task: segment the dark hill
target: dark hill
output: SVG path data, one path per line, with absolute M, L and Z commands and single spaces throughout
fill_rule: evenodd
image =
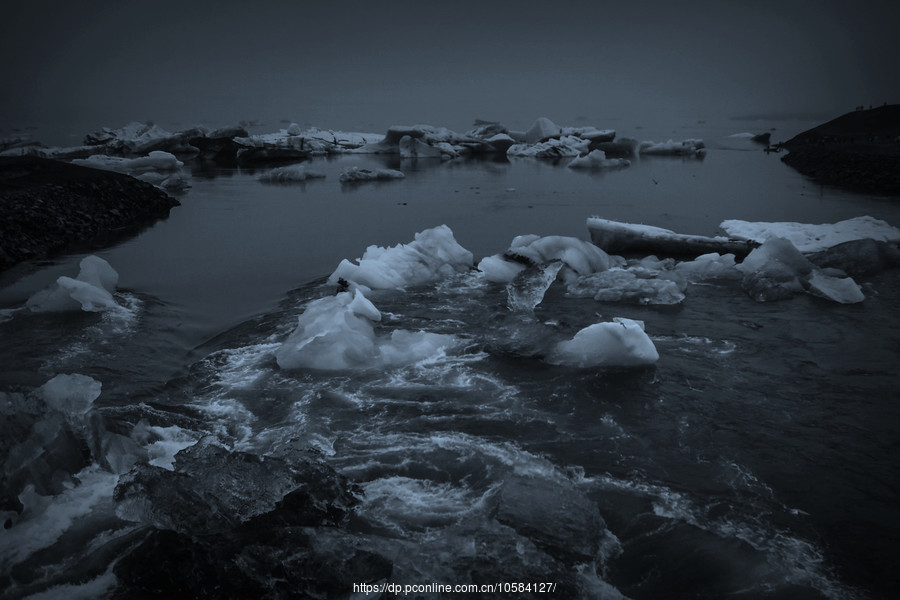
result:
M 900 196 L 900 105 L 887 105 L 873 109 L 853 111 L 802 133 L 780 145 L 790 151 L 782 160 L 803 174 L 813 178 L 822 183 L 856 191 L 884 195 Z
M 27 259 L 38 259 L 64 252 L 90 250 L 109 245 L 139 231 L 153 221 L 168 216 L 170 209 L 180 203 L 152 185 L 122 174 L 88 168 L 52 160 L 33 157 L 9 157 L 0 160 L 0 272 Z

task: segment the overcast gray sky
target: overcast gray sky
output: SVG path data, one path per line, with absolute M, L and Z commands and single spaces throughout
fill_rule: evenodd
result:
M 465 131 L 475 118 L 500 120 L 512 127 L 527 127 L 536 116 L 548 116 L 565 125 L 581 117 L 600 127 L 619 118 L 705 118 L 778 113 L 836 116 L 860 104 L 900 103 L 900 8 L 892 1 L 766 0 L 735 2 L 690 0 L 648 1 L 402 1 L 258 2 L 160 0 L 55 2 L 31 0 L 6 4 L 0 28 L 3 126 L 68 124 L 72 127 L 119 126 L 131 120 L 152 120 L 162 124 L 227 124 L 257 118 L 276 130 L 281 118 L 323 127 L 382 131 L 391 124 L 428 123 Z

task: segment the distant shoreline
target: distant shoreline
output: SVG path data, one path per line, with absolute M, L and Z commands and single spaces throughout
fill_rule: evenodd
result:
M 781 160 L 801 173 L 821 183 L 858 192 L 889 196 L 900 196 L 900 105 L 886 105 L 881 107 L 866 110 L 858 109 L 800 134 L 780 145 L 789 151 Z

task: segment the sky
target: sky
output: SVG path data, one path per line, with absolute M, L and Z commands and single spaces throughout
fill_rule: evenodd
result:
M 865 104 L 900 103 L 900 3 L 878 0 L 758 0 L 735 2 L 696 0 L 491 1 L 272 1 L 240 2 L 228 0 L 66 1 L 33 0 L 5 4 L 0 29 L 3 58 L 0 68 L 0 136 L 14 127 L 38 126 L 43 135 L 65 130 L 71 138 L 101 126 L 118 127 L 130 121 L 152 121 L 169 128 L 257 121 L 270 132 L 290 122 L 327 128 L 381 132 L 391 125 L 425 123 L 465 132 L 476 119 L 497 120 L 512 128 L 527 128 L 539 115 L 563 124 L 616 128 L 620 122 L 722 118 L 758 115 L 799 115 L 826 120 Z

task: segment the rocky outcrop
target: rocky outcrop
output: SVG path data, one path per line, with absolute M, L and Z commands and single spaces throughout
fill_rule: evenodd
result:
M 0 211 L 3 215 L 0 225 L 0 270 L 4 270 L 24 260 L 37 259 L 68 251 L 93 249 L 106 246 L 135 233 L 154 221 L 168 216 L 170 209 L 180 203 L 152 185 L 123 174 L 103 171 L 36 157 L 0 157 Z

